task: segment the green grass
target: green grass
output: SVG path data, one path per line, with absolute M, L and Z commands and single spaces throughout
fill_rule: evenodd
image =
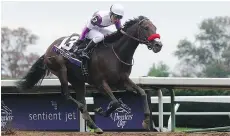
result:
M 177 132 L 182 132 L 188 130 L 195 129 L 197 128 L 192 128 L 180 127 L 182 128 L 179 127 L 174 130 Z

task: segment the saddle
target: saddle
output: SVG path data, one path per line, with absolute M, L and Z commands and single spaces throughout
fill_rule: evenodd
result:
M 85 58 L 81 57 L 81 53 L 87 45 L 91 40 L 86 38 L 79 44 L 77 44 L 79 39 L 80 35 L 76 33 L 73 34 L 67 37 L 64 37 L 63 40 L 61 40 L 59 45 L 55 46 L 52 47 L 53 51 L 59 54 L 60 54 L 67 59 L 72 63 L 76 65 L 81 68 L 83 76 L 85 76 L 85 78 L 88 78 L 89 75 L 88 70 L 88 59 L 83 59 Z M 103 42 L 105 46 L 105 41 L 101 41 L 100 43 L 93 48 L 89 50 L 89 51 L 88 55 L 91 56 L 94 49 L 98 47 L 98 45 L 99 45 Z
M 87 81 L 89 75 L 88 70 L 88 60 L 81 57 L 81 51 L 85 48 L 87 44 L 90 40 L 88 39 L 85 40 L 79 45 L 76 44 L 79 37 L 79 35 L 77 34 L 72 34 L 72 35 L 63 39 L 59 45 L 54 45 L 52 48 L 52 50 L 58 54 L 62 55 L 63 57 L 67 59 L 72 63 L 81 68 L 83 76 L 84 76 L 86 81 Z M 90 52 L 92 52 L 91 50 Z

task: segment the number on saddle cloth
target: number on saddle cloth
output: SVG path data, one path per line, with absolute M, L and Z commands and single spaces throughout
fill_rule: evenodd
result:
M 77 42 L 79 38 L 79 36 L 75 36 L 77 35 L 73 36 L 69 36 L 64 39 L 63 40 L 60 45 L 59 48 L 61 49 L 62 48 L 68 51 L 70 51 L 70 48 L 71 50 L 75 42 Z

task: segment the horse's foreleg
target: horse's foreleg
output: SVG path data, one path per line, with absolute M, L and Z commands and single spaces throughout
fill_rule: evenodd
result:
M 106 81 L 103 80 L 102 83 L 102 87 L 101 85 L 100 90 L 103 90 L 109 97 L 112 102 L 111 103 L 111 107 L 104 112 L 102 109 L 103 108 L 99 108 L 94 111 L 98 113 L 99 113 L 99 114 L 104 116 L 107 117 L 120 106 L 120 104 L 118 100 L 117 100 L 113 94 L 111 89 Z
M 131 79 L 127 78 L 127 81 L 126 79 L 124 86 L 125 84 L 126 89 L 130 91 L 133 91 L 133 89 L 137 91 L 138 94 L 140 94 L 143 102 L 144 112 L 145 119 L 142 124 L 144 128 L 150 130 L 150 111 L 147 99 L 147 96 L 144 90 L 135 84 Z

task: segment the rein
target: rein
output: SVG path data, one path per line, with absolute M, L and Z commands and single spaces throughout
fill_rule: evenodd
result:
M 133 39 L 141 43 L 149 45 L 148 44 L 150 43 L 149 40 L 143 41 L 145 40 L 142 40 L 139 38 L 137 38 L 128 34 L 121 29 L 120 32 L 128 37 Z M 120 58 L 115 51 L 113 47 L 113 46 L 112 44 L 112 49 L 114 53 L 118 60 L 124 64 L 129 66 L 133 66 L 134 64 L 134 60 L 132 57 L 132 63 L 130 64 L 131 63 L 127 63 L 120 59 Z M 139 37 L 139 34 L 140 26 L 139 26 L 144 20 L 148 20 L 147 19 L 143 19 L 139 22 L 138 23 L 138 27 L 139 25 L 138 29 L 138 37 Z M 150 47 L 149 49 L 151 49 Z
M 131 38 L 142 43 L 145 43 L 147 41 L 140 40 L 140 39 L 135 37 L 128 34 L 122 30 L 120 30 L 122 34 L 123 34 L 129 37 L 130 38 Z
M 114 53 L 118 60 L 124 64 L 129 66 L 133 66 L 134 64 L 134 59 L 132 59 L 132 63 L 130 64 L 131 63 L 127 63 L 123 61 L 122 61 L 116 53 L 113 47 L 113 46 L 112 44 L 112 49 Z

